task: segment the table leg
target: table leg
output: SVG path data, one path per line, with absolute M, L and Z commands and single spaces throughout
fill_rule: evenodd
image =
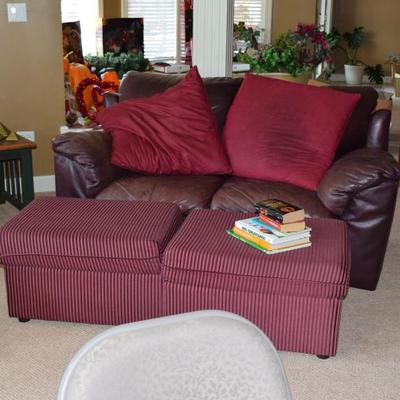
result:
M 27 149 L 25 150 L 21 150 L 21 158 L 22 192 L 22 202 L 21 206 L 24 207 L 30 203 L 34 198 L 33 172 L 31 149 Z
M 0 162 L 0 204 L 6 203 L 5 202 L 5 190 L 4 186 L 5 184 L 4 167 L 4 163 L 2 162 Z

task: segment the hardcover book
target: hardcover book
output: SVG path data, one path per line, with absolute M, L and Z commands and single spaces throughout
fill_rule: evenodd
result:
M 234 233 L 242 238 L 247 240 L 255 244 L 256 244 L 264 249 L 271 251 L 284 249 L 293 247 L 293 246 L 305 244 L 310 242 L 310 238 L 308 237 L 300 239 L 296 239 L 292 241 L 283 243 L 276 245 L 272 245 L 259 238 L 252 234 L 238 228 L 235 226 L 231 229 Z
M 284 224 L 294 222 L 302 221 L 305 217 L 304 209 L 298 207 L 294 205 L 281 200 L 275 199 L 269 199 L 257 202 L 255 206 L 256 210 L 259 214 L 263 214 L 275 219 Z
M 297 232 L 290 234 L 284 234 L 271 227 L 270 227 L 265 224 L 257 217 L 250 218 L 236 221 L 235 224 L 236 227 L 254 235 L 270 244 L 275 245 L 290 242 L 294 240 L 310 237 L 310 233 L 311 229 L 307 227 L 304 231 Z
M 284 252 L 293 250 L 305 248 L 311 246 L 311 242 L 309 242 L 305 244 L 297 245 L 277 250 L 270 251 L 263 248 L 254 243 L 243 238 L 238 235 L 231 230 L 227 230 L 226 232 L 233 237 L 251 246 L 252 247 L 257 249 L 261 251 L 266 254 L 270 255 Z
M 259 216 L 260 220 L 266 224 L 271 226 L 279 231 L 283 233 L 288 233 L 301 231 L 305 229 L 305 221 L 294 222 L 285 224 L 283 224 L 267 215 L 261 214 Z

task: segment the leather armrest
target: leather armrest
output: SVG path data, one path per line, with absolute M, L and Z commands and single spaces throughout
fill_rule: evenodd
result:
M 362 148 L 347 154 L 335 162 L 328 171 L 321 182 L 318 191 L 318 196 L 328 210 L 337 216 L 341 216 L 345 213 L 347 208 L 351 205 L 353 197 L 370 188 L 375 187 L 390 181 L 394 182 L 400 180 L 400 164 L 393 157 L 390 153 L 376 148 Z M 377 204 L 381 202 L 382 198 L 378 197 L 375 199 L 369 199 Z
M 89 198 L 93 198 L 102 190 L 121 174 L 121 170 L 111 164 L 112 136 L 101 130 L 76 133 L 68 133 L 55 137 L 52 142 L 55 159 L 56 187 L 57 196 Z
M 369 125 L 367 140 L 367 147 L 374 148 L 379 148 L 388 151 L 389 136 L 389 132 L 391 119 L 391 111 L 386 109 L 381 109 L 371 114 Z
M 351 286 L 372 290 L 376 288 L 382 268 L 393 219 L 400 176 L 400 165 L 391 154 L 380 149 L 372 148 L 363 148 L 347 154 L 333 164 L 323 179 L 317 193 L 324 205 L 334 214 L 347 223 L 351 246 L 352 261 L 351 274 Z

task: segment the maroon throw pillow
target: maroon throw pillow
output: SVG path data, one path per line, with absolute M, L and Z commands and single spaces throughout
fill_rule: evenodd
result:
M 111 162 L 115 165 L 136 172 L 158 175 L 180 174 L 185 175 L 202 175 L 225 174 L 232 172 L 222 144 L 217 135 L 216 121 L 207 97 L 202 80 L 196 67 L 194 66 L 180 83 L 160 94 L 147 98 L 140 98 L 128 100 L 112 106 L 96 114 L 96 120 L 113 136 L 112 157 Z
M 323 176 L 331 164 L 350 116 L 361 95 L 341 92 L 331 89 L 315 87 L 247 74 L 229 112 L 223 135 L 224 142 L 233 172 L 235 176 L 290 183 L 311 190 L 316 190 Z

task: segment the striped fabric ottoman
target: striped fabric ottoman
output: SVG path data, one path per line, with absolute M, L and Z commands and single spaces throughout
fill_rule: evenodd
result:
M 118 324 L 161 316 L 161 298 L 160 255 L 183 220 L 178 207 L 168 203 L 115 201 L 67 198 L 43 198 L 34 201 L 3 227 L 0 233 L 0 248 L 1 260 L 5 268 L 9 313 L 11 317 L 17 317 L 21 320 L 38 319 L 107 324 Z
M 198 210 L 190 214 L 167 247 L 164 253 L 162 270 L 164 305 L 166 314 L 173 314 L 204 309 L 219 309 L 236 313 L 252 321 L 264 331 L 278 349 L 315 354 L 321 356 L 336 355 L 342 302 L 348 290 L 350 261 L 346 225 L 341 221 L 330 219 L 313 219 L 308 221 L 308 225 L 312 227 L 312 247 L 273 255 L 267 255 L 229 236 L 224 230 L 232 227 L 235 220 L 246 218 L 254 215 L 208 210 Z

